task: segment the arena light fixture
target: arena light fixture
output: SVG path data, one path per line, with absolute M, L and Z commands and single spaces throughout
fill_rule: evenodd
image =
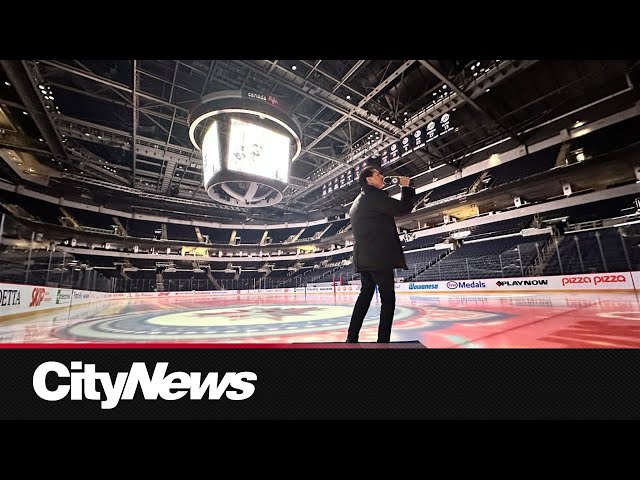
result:
M 283 192 L 288 183 L 291 163 L 297 159 L 301 152 L 301 129 L 297 122 L 280 105 L 276 97 L 241 91 L 222 91 L 205 96 L 198 105 L 189 112 L 189 135 L 194 146 L 203 152 L 203 179 L 204 187 L 210 197 L 220 203 L 242 207 L 264 207 L 279 203 L 283 197 Z

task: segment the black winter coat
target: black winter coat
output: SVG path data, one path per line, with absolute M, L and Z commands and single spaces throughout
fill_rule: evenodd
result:
M 356 272 L 389 270 L 395 268 L 407 269 L 406 263 L 394 217 L 411 213 L 416 191 L 413 187 L 401 187 L 402 193 L 400 200 L 389 197 L 387 192 L 372 186 L 365 186 L 354 202 L 349 212 L 354 238 L 353 261 Z

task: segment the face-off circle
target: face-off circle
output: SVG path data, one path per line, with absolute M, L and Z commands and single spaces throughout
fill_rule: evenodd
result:
M 177 311 L 162 314 L 148 313 L 119 315 L 111 318 L 85 321 L 58 329 L 55 333 L 59 338 L 78 341 L 143 341 L 147 342 L 186 341 L 238 341 L 270 338 L 269 341 L 290 341 L 300 336 L 319 335 L 333 338 L 344 336 L 353 310 L 353 305 L 299 305 L 271 304 L 267 305 L 245 305 Z M 438 307 L 418 308 L 396 306 L 394 318 L 394 330 L 433 329 L 443 328 L 453 322 L 492 321 L 503 316 L 484 312 L 457 311 Z M 371 305 L 363 323 L 363 332 L 370 328 L 376 330 L 379 322 L 380 305 Z

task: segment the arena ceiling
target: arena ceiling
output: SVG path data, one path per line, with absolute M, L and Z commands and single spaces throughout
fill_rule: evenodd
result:
M 116 207 L 126 204 L 136 209 L 169 212 L 207 212 L 213 220 L 276 222 L 310 220 L 344 213 L 359 190 L 355 182 L 333 189 L 328 195 L 326 187 L 359 164 L 381 165 L 383 151 L 431 123 L 447 118 L 451 127 L 421 148 L 382 168 L 385 174 L 414 176 L 431 170 L 413 181 L 417 186 L 446 176 L 489 155 L 541 140 L 579 122 L 589 122 L 626 108 L 638 101 L 639 71 L 638 60 L 465 60 L 54 60 L 0 61 L 0 147 L 27 154 L 33 160 L 28 169 L 9 168 L 4 161 L 0 173 L 5 180 L 70 197 L 81 196 L 88 202 Z M 302 128 L 303 154 L 291 165 L 291 177 L 282 202 L 274 206 L 250 210 L 216 204 L 203 189 L 201 156 L 188 139 L 188 111 L 202 96 L 220 90 L 239 90 L 277 97 L 279 104 L 291 113 Z

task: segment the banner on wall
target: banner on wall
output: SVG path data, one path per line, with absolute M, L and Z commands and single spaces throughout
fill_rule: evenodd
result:
M 415 292 L 424 291 L 444 293 L 490 291 L 520 291 L 524 290 L 537 291 L 543 290 L 564 291 L 595 290 L 634 290 L 634 284 L 630 272 L 616 272 L 603 274 L 563 275 L 558 276 L 536 277 L 499 278 L 487 279 L 439 281 L 425 282 L 409 282 L 396 284 L 396 290 Z M 639 276 L 640 272 L 633 272 Z
M 98 303 L 108 299 L 136 299 L 201 297 L 242 295 L 328 293 L 359 293 L 360 285 L 355 282 L 349 285 L 322 285 L 305 287 L 245 290 L 186 291 L 170 292 L 144 292 L 110 293 L 26 285 L 0 284 L 0 316 L 24 313 L 47 309 L 75 307 L 83 304 Z M 604 290 L 612 290 L 633 291 L 640 286 L 640 272 L 615 272 L 611 273 L 534 277 L 526 277 L 395 283 L 395 289 L 399 292 L 422 293 L 456 293 L 526 291 L 551 291 L 560 292 Z

